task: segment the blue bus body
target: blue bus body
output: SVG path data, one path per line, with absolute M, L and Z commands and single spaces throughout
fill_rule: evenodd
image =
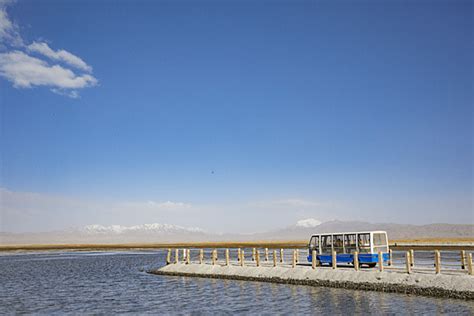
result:
M 359 264 L 374 264 L 378 263 L 378 259 L 379 255 L 377 254 L 359 254 Z M 337 263 L 348 263 L 352 264 L 354 261 L 354 254 L 337 254 L 336 259 Z M 322 264 L 332 264 L 332 255 L 317 255 L 317 260 Z M 384 262 L 388 262 L 389 258 L 389 253 L 383 253 L 382 256 Z M 308 262 L 312 262 L 312 255 L 308 255 L 307 258 Z

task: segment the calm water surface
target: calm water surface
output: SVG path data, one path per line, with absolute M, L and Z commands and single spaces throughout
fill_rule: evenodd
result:
M 159 267 L 164 261 L 164 252 L 160 251 L 146 252 L 65 252 L 8 254 L 0 255 L 0 314 L 34 313 L 47 314 L 57 314 L 72 313 L 77 314 L 146 313 L 185 314 L 233 314 L 237 313 L 250 314 L 318 314 L 322 313 L 341 314 L 368 313 L 377 314 L 439 314 L 474 315 L 474 303 L 460 300 L 430 298 L 390 293 L 384 293 L 253 282 L 147 275 L 146 270 Z

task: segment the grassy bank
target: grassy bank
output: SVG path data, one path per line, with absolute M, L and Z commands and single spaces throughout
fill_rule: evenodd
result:
M 239 247 L 243 248 L 254 247 L 281 248 L 287 248 L 304 247 L 307 245 L 307 241 L 264 241 L 240 242 L 237 241 L 233 242 L 191 242 L 169 243 L 134 243 L 112 244 L 42 244 L 20 245 L 0 245 L 0 251 L 33 250 L 64 250 L 68 249 L 75 250 L 90 250 L 139 249 L 155 249 L 178 248 L 235 248 Z

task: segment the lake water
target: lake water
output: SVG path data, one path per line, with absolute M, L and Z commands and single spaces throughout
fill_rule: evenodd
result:
M 322 313 L 341 314 L 366 313 L 379 314 L 439 314 L 474 315 L 474 302 L 397 294 L 278 284 L 240 281 L 161 276 L 146 273 L 147 270 L 163 266 L 165 251 L 135 251 L 133 252 L 61 252 L 4 254 L 0 255 L 0 314 L 36 313 L 45 314 L 60 314 L 69 313 L 78 314 L 143 313 L 188 314 L 290 314 L 318 314 Z

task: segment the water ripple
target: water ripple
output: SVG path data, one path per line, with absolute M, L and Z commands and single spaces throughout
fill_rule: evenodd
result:
M 378 315 L 397 314 L 445 314 L 470 315 L 474 314 L 474 303 L 458 300 L 431 298 L 390 293 L 370 292 L 327 288 L 241 281 L 160 276 L 147 274 L 146 270 L 159 267 L 164 260 L 164 251 L 140 251 L 135 252 L 57 252 L 4 255 L 0 257 L 0 314 L 36 313 L 47 314 L 108 314 L 112 313 L 155 314 L 250 314 L 354 314 L 365 313 Z

